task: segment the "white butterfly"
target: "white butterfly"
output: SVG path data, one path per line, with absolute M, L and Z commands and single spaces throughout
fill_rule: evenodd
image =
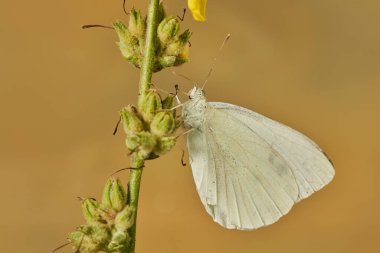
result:
M 319 190 L 331 181 L 335 174 L 333 166 L 322 150 L 311 140 L 304 135 L 280 123 L 252 111 L 235 105 L 218 102 L 207 102 L 202 89 L 195 86 L 189 93 L 190 100 L 183 104 L 182 116 L 185 128 L 192 129 L 188 134 L 187 143 L 193 175 L 200 198 L 208 213 L 213 217 L 214 221 L 225 227 L 230 229 L 251 230 L 272 224 L 289 212 L 294 204 L 307 197 Z

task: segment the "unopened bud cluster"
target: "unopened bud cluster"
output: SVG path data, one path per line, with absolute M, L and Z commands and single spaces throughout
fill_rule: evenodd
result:
M 135 212 L 131 207 L 127 205 L 127 195 L 121 183 L 118 179 L 109 179 L 105 186 L 101 203 L 98 203 L 95 199 L 89 198 L 82 201 L 82 212 L 87 223 L 78 227 L 74 232 L 70 233 L 68 238 L 76 251 L 83 253 L 95 253 L 100 251 L 109 252 L 126 252 L 131 242 L 128 230 L 133 226 Z
M 140 110 L 138 111 L 133 105 L 129 105 L 121 110 L 121 118 L 126 136 L 126 145 L 131 154 L 131 166 L 134 168 L 142 168 L 145 160 L 154 159 L 170 150 L 176 144 L 176 138 L 172 135 L 179 126 L 179 122 L 175 120 L 175 110 L 170 110 L 173 104 L 174 95 L 170 95 L 162 100 L 161 97 L 155 89 L 151 89 L 141 98 L 139 106 Z
M 187 30 L 180 34 L 180 27 L 178 19 L 174 17 L 167 17 L 161 3 L 158 18 L 158 24 L 157 35 L 158 39 L 155 44 L 155 60 L 153 70 L 155 72 L 167 67 L 178 66 L 188 61 L 188 55 L 189 47 L 188 42 L 192 33 L 188 30 Z M 145 46 L 146 28 L 147 26 L 145 17 L 143 17 L 140 11 L 133 8 L 130 13 L 130 17 L 128 26 L 120 21 L 114 22 L 114 27 L 118 35 L 119 39 L 118 45 L 124 58 L 137 67 L 140 68 L 142 64 L 144 50 Z

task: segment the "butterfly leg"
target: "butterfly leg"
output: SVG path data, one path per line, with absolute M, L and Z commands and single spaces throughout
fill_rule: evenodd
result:
M 168 95 L 177 95 L 175 94 L 174 94 L 166 90 L 159 88 L 155 85 L 152 83 L 151 86 L 155 89 Z
M 178 138 L 183 136 L 189 133 L 195 129 L 196 128 L 192 128 L 182 133 L 175 138 L 178 139 Z
M 155 89 L 168 95 L 170 95 L 174 96 L 178 105 L 182 105 L 182 102 L 179 100 L 178 93 L 180 91 L 179 89 L 179 85 L 177 84 L 175 84 L 175 93 L 169 92 L 163 89 L 157 87 L 153 84 L 151 84 Z M 168 109 L 170 110 L 177 109 L 175 108 L 170 108 L 172 109 Z M 166 110 L 161 110 L 164 111 Z
M 158 110 L 155 112 L 169 112 L 177 109 L 183 106 L 185 104 L 181 104 L 177 105 L 169 109 L 164 109 Z

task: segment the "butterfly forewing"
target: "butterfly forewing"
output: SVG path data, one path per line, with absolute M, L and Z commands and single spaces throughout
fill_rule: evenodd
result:
M 218 223 L 227 228 L 249 230 L 272 224 L 289 211 L 299 196 L 299 190 L 290 165 L 283 156 L 255 131 L 251 128 L 250 124 L 240 119 L 228 110 L 220 109 L 210 104 L 205 113 L 205 119 L 202 127 L 191 132 L 188 137 L 188 146 L 193 173 L 199 195 L 208 212 Z
M 217 110 L 222 111 L 249 126 L 251 130 L 255 132 L 271 146 L 275 150 L 284 157 L 292 170 L 296 180 L 299 190 L 299 195 L 297 201 L 306 198 L 326 185 L 333 179 L 335 172 L 332 164 L 318 145 L 301 133 L 285 125 L 270 119 L 262 115 L 241 107 L 226 103 L 212 102 L 207 105 Z

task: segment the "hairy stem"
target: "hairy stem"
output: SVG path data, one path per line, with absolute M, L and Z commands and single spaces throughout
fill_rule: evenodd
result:
M 159 0 L 151 0 L 150 3 L 147 19 L 147 29 L 146 36 L 144 57 L 141 69 L 140 77 L 139 90 L 139 107 L 141 106 L 141 102 L 140 102 L 150 88 L 152 76 L 155 57 L 155 44 L 157 36 L 158 17 L 159 7 Z M 131 243 L 127 252 L 126 253 L 135 253 L 136 229 L 137 213 L 140 185 L 143 170 L 144 169 L 140 168 L 131 170 L 128 185 L 129 205 L 134 208 L 135 213 L 134 218 L 134 224 L 129 233 L 132 239 Z
M 152 76 L 155 57 L 155 46 L 157 35 L 158 18 L 159 10 L 159 0 L 151 0 L 147 17 L 147 29 L 146 36 L 145 49 L 144 56 L 141 68 L 139 88 L 139 106 L 141 105 L 141 101 L 150 87 L 151 83 Z
M 137 211 L 139 195 L 141 178 L 143 170 L 142 168 L 138 169 L 135 169 L 131 170 L 129 178 L 128 186 L 129 198 L 129 205 L 134 208 L 135 215 L 134 216 L 134 224 L 130 230 L 129 229 L 129 233 L 132 239 L 131 243 L 128 248 L 128 251 L 125 253 L 134 253 L 135 251 L 136 231 Z

